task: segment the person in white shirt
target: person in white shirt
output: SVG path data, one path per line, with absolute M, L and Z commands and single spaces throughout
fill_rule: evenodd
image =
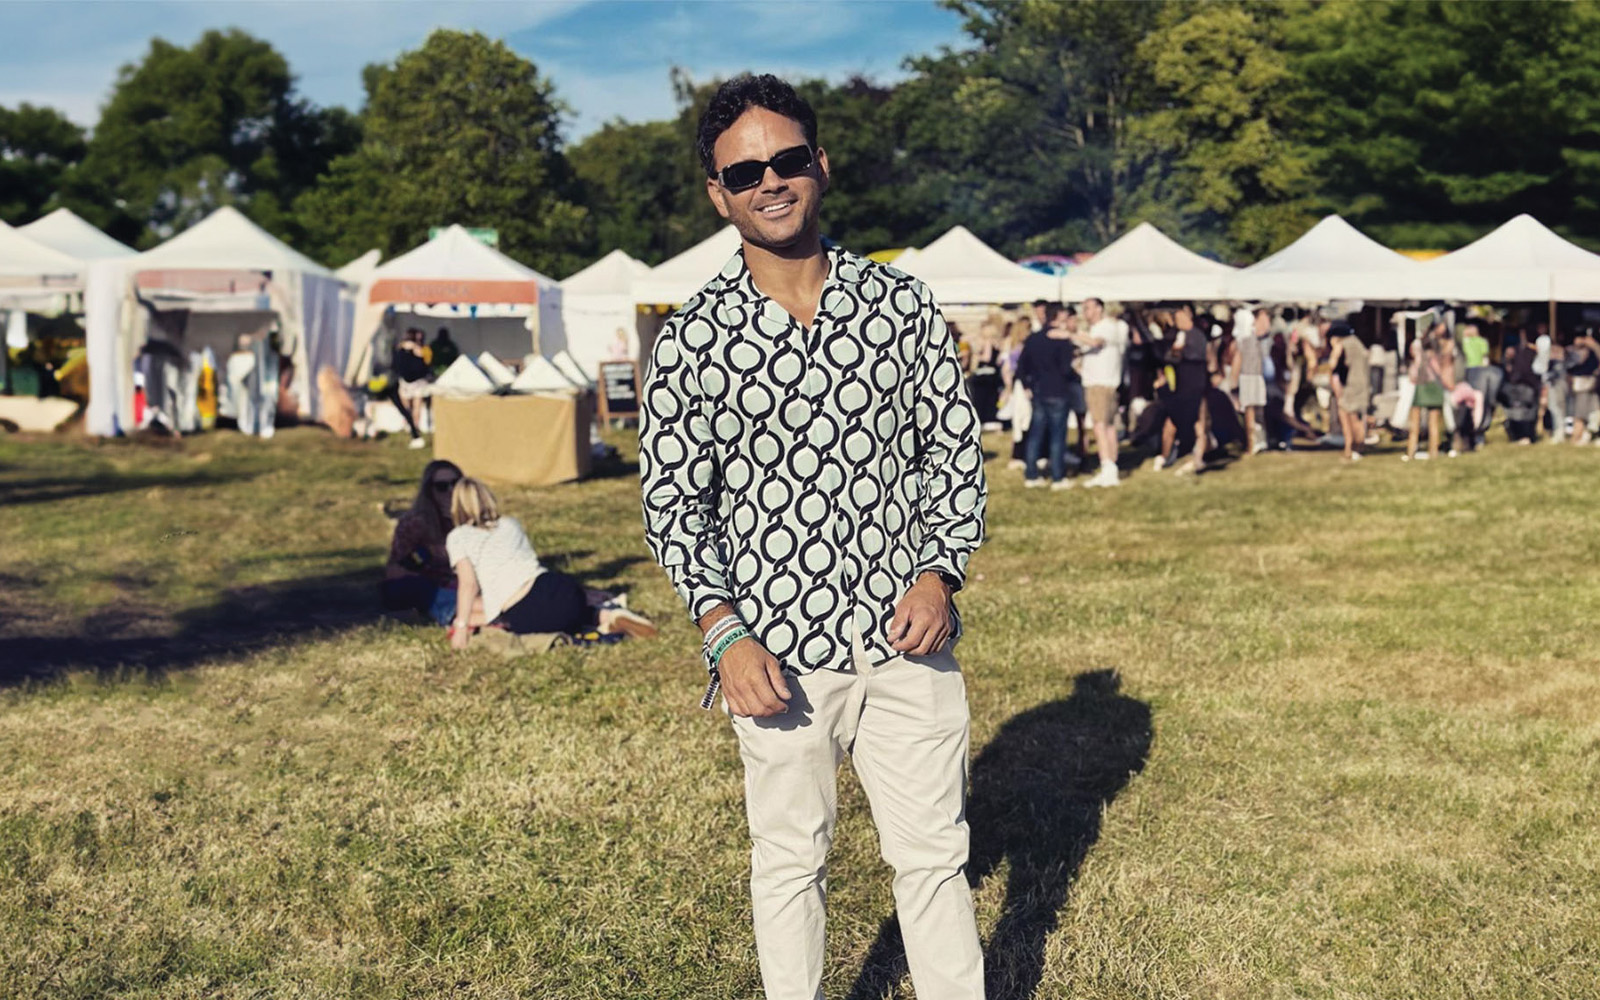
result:
M 1118 411 L 1118 395 L 1123 378 L 1124 360 L 1129 340 L 1128 326 L 1124 321 L 1106 316 L 1102 300 L 1091 297 L 1084 302 L 1083 313 L 1089 329 L 1078 341 L 1083 353 L 1082 374 L 1100 462 L 1099 472 L 1086 483 L 1085 487 L 1112 487 L 1119 484 L 1117 419 Z
M 651 638 L 658 632 L 650 621 L 619 607 L 592 608 L 585 587 L 569 575 L 543 567 L 517 518 L 502 516 L 492 492 L 481 481 L 464 476 L 455 483 L 450 500 L 450 516 L 455 526 L 444 540 L 448 561 L 457 578 L 457 613 L 450 630 L 452 648 L 466 649 L 472 634 L 475 601 L 481 596 L 482 616 L 503 635 L 515 636 L 539 633 L 622 632 L 638 637 Z M 479 632 L 486 639 L 497 636 L 492 628 Z

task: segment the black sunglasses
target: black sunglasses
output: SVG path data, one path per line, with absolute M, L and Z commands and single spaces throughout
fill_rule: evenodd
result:
M 769 166 L 781 178 L 787 179 L 795 177 L 810 169 L 815 161 L 814 151 L 807 145 L 799 145 L 782 150 L 766 161 L 752 160 L 740 161 L 721 168 L 715 175 L 723 187 L 730 192 L 739 192 L 755 187 L 761 183 Z
M 434 480 L 431 485 L 434 490 L 441 492 L 447 492 L 451 491 L 459 480 L 457 479 L 450 479 L 448 480 Z

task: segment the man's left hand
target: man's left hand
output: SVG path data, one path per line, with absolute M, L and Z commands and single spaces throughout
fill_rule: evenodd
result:
M 923 573 L 899 602 L 889 627 L 888 636 L 892 648 L 897 652 L 906 655 L 925 656 L 940 650 L 951 637 L 950 588 L 936 573 Z

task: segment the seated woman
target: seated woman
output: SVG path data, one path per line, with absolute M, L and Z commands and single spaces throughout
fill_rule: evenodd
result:
M 425 466 L 417 494 L 410 509 L 397 520 L 381 589 L 382 605 L 389 610 L 415 609 L 433 618 L 441 625 L 448 625 L 456 609 L 456 577 L 447 558 L 445 539 L 451 528 L 450 503 L 452 492 L 462 477 L 462 471 L 452 462 L 436 459 Z
M 454 527 L 446 538 L 447 557 L 458 578 L 456 616 L 451 632 L 452 647 L 465 649 L 478 618 L 514 636 L 541 633 L 619 632 L 645 639 L 657 635 L 657 628 L 646 619 L 624 608 L 592 607 L 584 587 L 574 577 L 542 566 L 517 518 L 501 515 L 492 492 L 482 483 L 467 476 L 455 484 L 449 504 Z M 491 637 L 493 628 L 482 633 Z

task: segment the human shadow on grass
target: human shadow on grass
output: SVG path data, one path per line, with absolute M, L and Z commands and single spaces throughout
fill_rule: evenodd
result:
M 174 489 L 201 486 L 214 486 L 254 478 L 255 473 L 223 474 L 206 471 L 171 475 L 122 475 L 50 476 L 22 479 L 0 478 L 0 508 L 54 502 L 71 499 L 155 488 Z
M 975 888 L 1008 861 L 1007 887 L 1001 915 L 986 948 L 986 996 L 991 1000 L 1028 1000 L 1034 996 L 1043 973 L 1046 940 L 1058 925 L 1059 914 L 1088 852 L 1099 836 L 1102 813 L 1146 763 L 1154 732 L 1149 705 L 1120 693 L 1120 679 L 1112 669 L 1078 674 L 1072 695 L 1025 711 L 1007 721 L 973 762 L 968 810 L 972 846 L 967 878 Z M 886 918 L 849 995 L 850 1000 L 880 1000 L 906 975 L 904 949 L 896 917 Z
M 295 645 L 315 637 L 338 633 L 375 621 L 379 614 L 376 573 L 369 567 L 344 572 L 225 589 L 212 604 L 170 614 L 154 596 L 141 595 L 137 585 L 123 600 L 97 609 L 81 619 L 68 619 L 44 603 L 27 599 L 27 582 L 10 576 L 0 582 L 0 687 L 31 681 L 46 681 L 69 670 L 91 669 L 110 676 L 129 669 L 155 675 L 188 668 L 208 659 L 245 656 L 273 646 Z

